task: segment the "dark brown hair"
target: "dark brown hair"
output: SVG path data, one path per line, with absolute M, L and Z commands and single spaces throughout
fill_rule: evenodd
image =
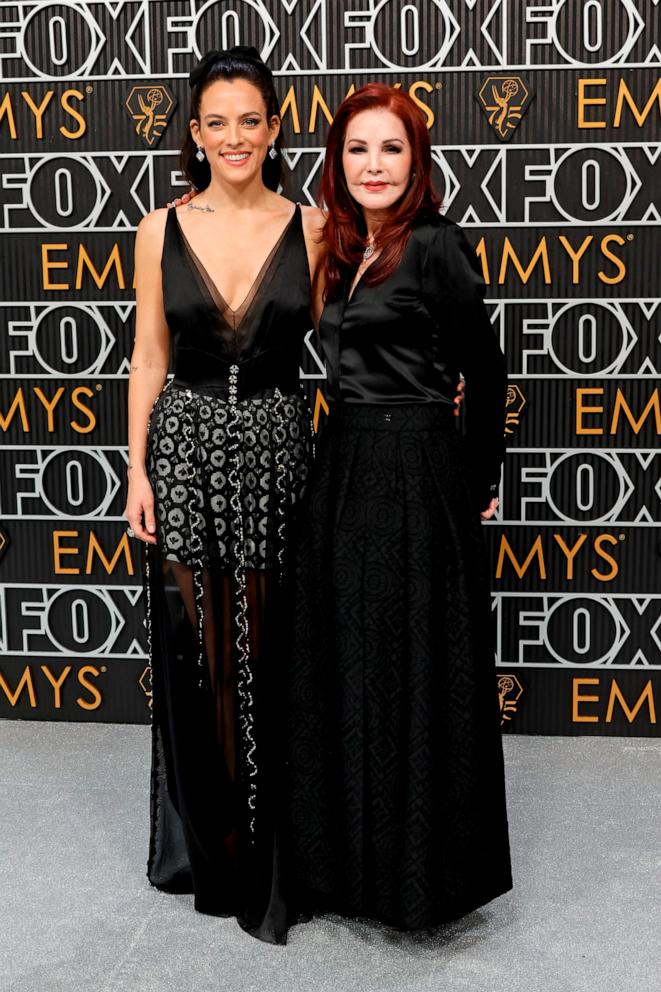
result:
M 207 87 L 218 80 L 245 79 L 258 89 L 264 101 L 268 121 L 274 116 L 280 117 L 280 109 L 271 72 L 254 47 L 236 46 L 226 51 L 214 51 L 207 53 L 190 74 L 191 98 L 189 119 L 199 120 L 201 98 Z M 211 179 L 211 170 L 206 158 L 200 162 L 196 157 L 197 147 L 189 129 L 187 129 L 180 155 L 180 168 L 186 179 L 198 190 L 206 189 Z M 264 183 L 269 189 L 277 191 L 282 183 L 282 129 L 274 143 L 279 155 L 274 159 L 268 153 L 262 167 L 262 176 Z
M 343 279 L 354 274 L 362 259 L 367 231 L 362 209 L 349 193 L 342 163 L 343 150 L 348 123 L 356 115 L 366 110 L 385 109 L 397 115 L 404 125 L 411 148 L 413 165 L 410 184 L 402 196 L 389 210 L 388 216 L 377 235 L 381 254 L 367 269 L 362 278 L 367 285 L 375 285 L 385 280 L 399 264 L 414 223 L 438 212 L 442 200 L 431 185 L 431 145 L 424 115 L 408 94 L 381 83 L 369 83 L 343 101 L 335 116 L 329 132 L 320 193 L 322 206 L 327 212 L 324 236 L 328 249 L 325 259 L 325 299 L 338 297 Z

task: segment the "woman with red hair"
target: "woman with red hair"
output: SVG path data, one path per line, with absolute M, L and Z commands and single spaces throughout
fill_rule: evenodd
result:
M 488 577 L 479 519 L 493 516 L 502 459 L 506 382 L 505 363 L 483 302 L 484 284 L 475 255 L 458 226 L 438 214 L 440 201 L 431 186 L 431 149 L 424 117 L 408 95 L 381 84 L 369 84 L 343 102 L 330 129 L 322 185 L 327 253 L 317 291 L 321 341 L 326 355 L 332 410 L 318 447 L 298 560 L 295 642 L 290 671 L 292 861 L 301 909 L 371 917 L 404 929 L 428 927 L 471 911 L 511 888 L 510 866 Z M 453 415 L 454 386 L 461 372 L 466 380 L 465 436 L 459 435 Z

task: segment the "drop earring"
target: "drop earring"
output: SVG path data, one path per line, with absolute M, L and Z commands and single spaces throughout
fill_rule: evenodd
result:
M 277 158 L 278 152 L 275 146 L 275 142 L 270 145 L 269 151 L 269 155 L 271 159 L 275 159 Z
M 204 149 L 200 146 L 198 146 L 195 155 L 196 159 L 200 162 L 204 161 L 205 157 Z

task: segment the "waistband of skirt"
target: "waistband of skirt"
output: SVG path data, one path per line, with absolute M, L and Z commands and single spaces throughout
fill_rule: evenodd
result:
M 225 402 L 229 400 L 229 383 L 225 381 L 188 381 L 176 375 L 171 381 L 170 387 L 191 392 L 197 395 L 210 397 Z M 283 396 L 295 395 L 296 391 L 289 387 L 282 387 L 274 385 L 264 386 L 256 389 L 245 386 L 239 381 L 237 388 L 237 401 L 273 399 L 278 392 Z
M 401 404 L 385 405 L 387 404 L 337 403 L 332 406 L 328 424 L 343 428 L 374 430 L 413 431 L 446 429 L 455 427 L 454 407 L 449 404 L 433 403 Z

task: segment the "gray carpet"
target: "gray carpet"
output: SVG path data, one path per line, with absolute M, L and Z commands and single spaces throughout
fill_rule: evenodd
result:
M 234 921 L 204 917 L 194 912 L 191 897 L 162 895 L 150 888 L 143 873 L 147 846 L 148 727 L 1 722 L 0 737 L 3 800 L 0 815 L 0 989 L 15 992 L 313 992 L 657 992 L 661 986 L 661 848 L 659 814 L 661 807 L 661 753 L 657 741 L 507 737 L 505 749 L 516 890 L 463 920 L 433 933 L 406 936 L 382 928 L 329 916 L 292 929 L 287 948 L 264 945 L 243 934 Z

